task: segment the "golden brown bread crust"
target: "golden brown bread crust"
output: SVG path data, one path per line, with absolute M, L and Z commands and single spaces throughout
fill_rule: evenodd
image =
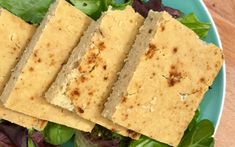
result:
M 121 69 L 124 63 L 124 61 L 134 41 L 139 29 L 143 22 L 143 18 L 138 14 L 129 6 L 124 10 L 110 10 L 102 15 L 102 17 L 95 23 L 90 26 L 84 37 L 72 54 L 68 62 L 59 74 L 55 82 L 46 94 L 47 97 L 55 104 L 77 112 L 82 117 L 105 127 L 109 129 L 114 130 L 123 135 L 135 138 L 140 136 L 135 133 L 131 133 L 125 128 L 121 127 L 102 117 L 101 113 L 103 109 L 103 105 L 111 90 L 112 84 L 117 80 L 117 74 Z M 67 99 L 67 103 L 59 103 Z
M 130 53 L 126 63 L 120 74 L 119 80 L 115 85 L 109 100 L 105 105 L 105 109 L 102 115 L 114 121 L 113 122 L 133 130 L 154 139 L 168 144 L 173 146 L 177 146 L 181 139 L 185 130 L 193 117 L 194 113 L 208 88 L 212 84 L 223 63 L 223 55 L 222 50 L 212 44 L 207 44 L 200 40 L 198 36 L 192 31 L 173 18 L 165 12 L 161 13 L 150 12 L 140 33 Z
M 9 79 L 10 75 L 23 51 L 33 35 L 35 31 L 36 27 L 25 22 L 16 16 L 15 16 L 6 10 L 5 10 L 1 8 L 0 11 L 0 66 L 0 93 L 1 93 L 6 83 Z M 27 128 L 34 128 L 38 130 L 42 130 L 45 126 L 47 122 L 42 120 L 37 119 L 24 114 L 13 111 L 4 107 L 2 103 L 0 101 L 0 118 L 11 122 Z
M 17 65 L 15 70 L 12 74 L 2 94 L 1 99 L 6 107 L 19 112 L 45 120 L 61 124 L 84 131 L 91 131 L 95 124 L 81 118 L 75 114 L 66 110 L 59 108 L 48 103 L 43 96 L 44 93 L 55 78 L 61 68 L 63 63 L 66 62 L 72 50 L 77 44 L 86 28 L 92 20 L 83 13 L 64 0 L 56 0 L 54 4 L 51 6 L 47 15 L 37 30 L 33 38 Z

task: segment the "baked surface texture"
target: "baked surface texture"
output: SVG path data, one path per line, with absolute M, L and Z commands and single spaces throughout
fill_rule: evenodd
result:
M 35 33 L 36 27 L 25 22 L 21 19 L 7 11 L 1 8 L 0 11 L 0 66 L 0 94 L 2 91 L 6 83 L 9 79 L 10 75 L 16 64 L 18 60 L 25 48 L 27 44 L 30 40 L 34 33 Z M 38 130 L 42 130 L 45 126 L 47 122 L 42 120 L 37 119 L 24 114 L 13 111 L 4 107 L 1 101 L 0 103 L 0 118 L 19 125 L 28 128 L 34 128 Z
M 213 82 L 223 63 L 223 55 L 222 50 L 212 44 L 207 44 L 199 39 L 199 37 L 191 30 L 173 18 L 166 12 L 159 13 L 151 11 L 144 24 L 130 53 L 110 96 L 102 114 L 105 117 L 120 125 L 159 141 L 173 146 L 177 146 L 181 139 L 185 130 L 192 119 L 205 93 Z
M 64 62 L 66 62 L 72 50 L 77 44 L 84 31 L 85 31 L 92 20 L 83 13 L 64 0 L 56 0 L 52 5 L 43 21 L 39 27 L 17 65 L 8 82 L 2 94 L 1 99 L 6 107 L 11 109 L 34 117 L 64 125 L 84 131 L 91 131 L 94 125 L 94 124 L 84 119 L 73 113 L 50 104 L 46 100 L 43 96 L 45 92 L 56 77 Z
M 113 85 L 117 79 L 117 74 L 122 68 L 125 60 L 131 47 L 133 44 L 140 27 L 143 22 L 143 18 L 138 14 L 128 5 L 124 10 L 109 10 L 103 14 L 99 20 L 90 26 L 77 47 L 76 47 L 67 63 L 59 74 L 56 80 L 49 89 L 46 94 L 46 96 L 49 102 L 67 109 L 71 111 L 76 111 L 78 115 L 93 122 L 101 125 L 107 128 L 117 132 L 125 136 L 129 136 L 133 138 L 138 138 L 139 135 L 125 128 L 112 123 L 112 121 L 102 117 L 101 114 L 105 102 L 111 91 Z

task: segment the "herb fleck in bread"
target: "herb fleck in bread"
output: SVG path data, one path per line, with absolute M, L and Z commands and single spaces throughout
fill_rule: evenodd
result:
M 121 72 L 118 80 L 115 85 L 102 114 L 105 117 L 120 125 L 159 141 L 173 146 L 177 146 L 181 139 L 185 130 L 192 119 L 197 108 L 209 86 L 212 84 L 223 63 L 223 55 L 222 50 L 212 44 L 207 44 L 199 39 L 199 37 L 191 30 L 173 18 L 166 12 L 159 13 L 151 11 L 148 16 L 127 59 L 127 62 Z
M 43 95 L 55 78 L 61 68 L 63 63 L 66 62 L 72 50 L 78 43 L 83 33 L 92 20 L 83 13 L 64 0 L 56 0 L 54 4 L 50 8 L 48 13 L 39 27 L 17 65 L 15 70 L 12 74 L 2 94 L 1 99 L 6 107 L 19 112 L 45 120 L 61 124 L 84 131 L 91 131 L 94 125 L 94 124 L 80 117 L 73 113 L 58 107 L 52 105 L 47 102 Z
M 121 127 L 102 117 L 101 113 L 103 109 L 103 105 L 110 93 L 113 84 L 117 78 L 117 74 L 121 69 L 124 63 L 124 61 L 135 39 L 139 29 L 143 22 L 143 18 L 138 14 L 128 5 L 124 10 L 110 10 L 103 14 L 99 20 L 91 25 L 79 44 L 75 49 L 68 62 L 63 68 L 56 80 L 48 90 L 45 97 L 52 103 L 70 110 L 76 111 L 79 116 L 101 125 L 107 128 L 115 131 L 125 136 L 129 136 L 133 138 L 137 138 L 140 136 L 135 133 L 131 133 L 134 131 L 129 131 L 125 128 Z

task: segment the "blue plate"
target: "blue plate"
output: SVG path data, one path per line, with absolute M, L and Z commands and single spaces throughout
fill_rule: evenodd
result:
M 214 123 L 216 130 L 217 130 L 221 116 L 224 103 L 225 94 L 226 80 L 225 64 L 224 64 L 222 69 L 221 69 L 212 86 L 211 85 L 212 89 L 207 92 L 201 104 L 200 103 L 200 108 L 201 114 L 200 119 L 205 119 L 205 118 L 210 120 Z M 201 0 L 186 0 L 182 1 L 176 0 L 163 0 L 163 3 L 167 6 L 169 6 L 180 10 L 186 14 L 190 13 L 192 12 L 196 14 L 200 20 L 205 22 L 209 22 L 212 24 L 212 28 L 210 30 L 208 35 L 205 39 L 206 42 L 213 43 L 217 45 L 218 47 L 222 48 L 222 46 L 220 38 L 217 29 L 213 20 L 210 14 L 203 1 Z M 73 146 L 73 142 L 69 142 L 66 144 L 62 146 L 64 147 L 71 147 Z

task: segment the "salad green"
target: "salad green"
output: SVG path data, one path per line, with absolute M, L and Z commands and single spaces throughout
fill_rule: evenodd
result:
M 64 126 L 52 123 L 48 123 L 47 127 L 44 129 L 43 134 L 46 141 L 54 145 L 60 145 L 66 142 L 72 138 L 74 134 L 75 134 L 75 144 L 80 147 L 84 147 L 88 146 L 93 147 L 99 147 L 103 145 L 108 145 L 126 147 L 126 146 L 133 147 L 168 147 L 168 145 L 158 142 L 149 138 L 145 136 L 141 136 L 140 140 L 131 140 L 130 138 L 124 137 L 116 133 L 110 131 L 102 127 L 97 125 L 94 129 L 91 134 L 78 131 L 75 132 L 75 130 Z M 0 7 L 7 9 L 11 12 L 20 17 L 26 21 L 33 24 L 39 24 L 42 20 L 46 13 L 50 5 L 54 0 L 0 0 Z M 199 111 L 197 111 L 193 119 L 187 129 L 178 147 L 214 147 L 214 140 L 212 136 L 214 132 L 214 127 L 212 123 L 208 120 L 198 121 Z M 132 5 L 132 0 L 122 0 L 118 2 L 115 0 L 67 0 L 72 4 L 79 9 L 94 19 L 98 19 L 103 11 L 107 10 L 110 5 L 115 9 L 123 9 L 127 5 Z M 197 18 L 195 14 L 192 13 L 178 18 L 179 21 L 194 31 L 201 38 L 206 37 L 211 26 L 209 23 L 202 22 Z M 139 8 L 144 8 L 146 7 L 140 7 L 149 1 L 146 0 L 137 0 Z M 27 141 L 29 147 L 35 147 L 32 137 L 28 137 L 28 143 Z M 152 4 L 152 7 L 159 3 L 161 4 L 161 1 L 155 0 L 159 2 Z M 148 12 L 148 9 L 144 10 Z M 31 134 L 30 130 L 28 134 Z M 142 5 L 141 1 L 144 2 Z M 162 8 L 162 5 L 159 7 Z
M 36 147 L 31 137 L 31 136 L 34 131 L 33 129 L 29 129 L 28 131 L 29 137 L 28 136 L 28 141 L 27 144 L 28 142 L 28 147 Z
M 181 23 L 185 25 L 191 29 L 201 38 L 205 38 L 207 35 L 211 26 L 211 24 L 209 23 L 202 22 L 198 20 L 197 16 L 193 13 L 191 13 L 187 15 L 179 18 L 178 19 Z
M 14 14 L 20 17 L 24 20 L 33 24 L 37 24 L 41 22 L 46 13 L 47 12 L 50 5 L 54 0 L 0 0 L 0 6 L 8 10 Z
M 125 7 L 127 5 L 131 4 L 131 1 L 123 1 L 120 3 L 118 3 L 114 0 L 69 0 L 75 7 L 79 9 L 83 12 L 89 16 L 94 19 L 98 19 L 102 13 L 102 12 L 107 10 L 109 6 L 112 6 L 113 9 L 121 9 Z
M 49 122 L 43 131 L 43 134 L 46 141 L 51 144 L 55 145 L 59 145 L 65 143 L 71 139 L 75 132 L 75 130 L 71 128 L 61 125 L 53 123 L 51 123 Z

